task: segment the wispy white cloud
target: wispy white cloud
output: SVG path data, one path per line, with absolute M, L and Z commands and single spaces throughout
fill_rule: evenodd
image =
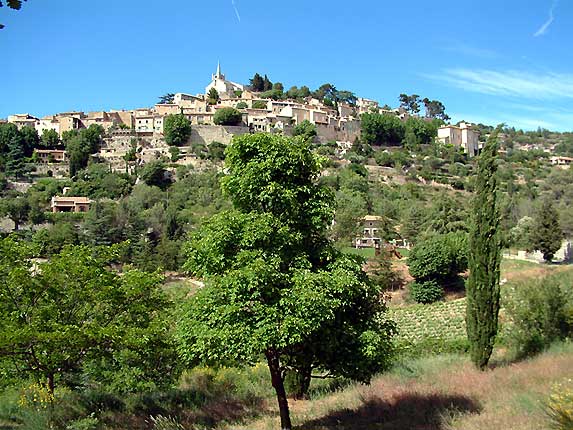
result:
M 239 13 L 238 9 L 236 5 L 235 0 L 231 0 L 232 5 L 239 23 L 241 22 L 241 17 Z
M 550 120 L 529 117 L 505 112 L 493 113 L 486 115 L 482 115 L 465 112 L 455 112 L 450 114 L 454 122 L 462 120 L 468 121 L 474 123 L 480 123 L 494 126 L 503 123 L 511 127 L 521 128 L 527 130 L 537 129 L 539 127 L 554 130 L 564 129 L 558 122 Z
M 441 49 L 448 52 L 453 52 L 472 57 L 487 59 L 491 59 L 499 57 L 498 53 L 492 50 L 477 47 L 473 46 L 461 42 L 459 43 L 455 43 L 449 46 L 446 46 Z
M 425 74 L 424 77 L 451 86 L 478 93 L 500 96 L 506 96 L 535 99 L 556 99 L 573 98 L 573 74 L 555 73 L 533 73 L 514 70 L 504 71 L 498 71 L 483 69 L 473 69 L 455 68 L 445 70 L 440 74 Z
M 552 23 L 553 23 L 554 19 L 554 11 L 558 4 L 558 0 L 553 0 L 551 7 L 549 11 L 549 15 L 548 18 L 541 26 L 533 35 L 535 37 L 541 36 L 545 34 Z

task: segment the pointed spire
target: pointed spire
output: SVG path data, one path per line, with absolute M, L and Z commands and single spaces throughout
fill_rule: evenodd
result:
M 218 61 L 216 76 L 217 77 L 219 78 L 221 75 L 220 61 Z

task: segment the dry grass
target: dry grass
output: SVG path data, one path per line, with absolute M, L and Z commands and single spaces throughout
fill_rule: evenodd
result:
M 474 369 L 464 356 L 442 356 L 415 361 L 398 367 L 389 374 L 376 378 L 370 386 L 353 385 L 344 390 L 316 400 L 304 401 L 291 401 L 291 413 L 294 427 L 299 430 L 375 430 L 421 429 L 436 430 L 457 429 L 470 430 L 517 429 L 522 430 L 547 428 L 547 419 L 543 411 L 543 403 L 549 394 L 551 385 L 573 374 L 573 346 L 569 344 L 531 360 L 507 365 L 492 366 L 491 370 L 481 372 Z M 273 410 L 273 416 L 266 416 L 241 427 L 234 426 L 229 428 L 248 430 L 281 428 Z
M 531 262 L 518 260 L 504 259 L 503 258 L 501 266 L 501 278 L 505 278 L 509 281 L 521 280 L 546 276 L 550 274 L 565 271 L 573 270 L 572 265 L 555 265 L 539 264 Z

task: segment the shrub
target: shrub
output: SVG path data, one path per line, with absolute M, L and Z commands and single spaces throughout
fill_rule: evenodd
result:
M 409 292 L 412 299 L 418 303 L 427 304 L 433 303 L 443 298 L 444 292 L 442 287 L 437 281 L 433 280 L 429 280 L 425 281 L 418 281 L 414 282 L 409 285 Z
M 313 141 L 317 134 L 316 126 L 309 121 L 305 120 L 298 124 L 293 128 L 292 136 L 301 136 L 306 141 Z
M 392 156 L 389 152 L 380 150 L 376 152 L 375 151 L 374 157 L 376 162 L 379 166 L 390 167 L 394 167 L 395 162 Z
M 418 243 L 411 251 L 408 261 L 410 274 L 417 280 L 442 280 L 453 277 L 457 274 L 467 269 L 467 257 L 468 253 L 467 236 L 465 233 L 450 233 L 443 235 L 436 235 Z
M 549 400 L 546 406 L 546 412 L 550 420 L 550 428 L 560 430 L 569 430 L 573 429 L 573 379 L 568 379 L 565 383 L 557 384 L 553 387 Z
M 237 109 L 228 107 L 224 108 L 218 109 L 214 115 L 213 120 L 214 124 L 219 125 L 225 125 L 232 126 L 239 125 L 242 120 L 242 114 Z
M 99 421 L 93 412 L 90 416 L 77 419 L 72 421 L 66 426 L 66 430 L 96 430 L 99 426 Z
M 166 143 L 171 146 L 180 146 L 186 144 L 191 134 L 191 124 L 187 117 L 182 114 L 175 115 L 169 115 L 165 117 L 164 124 L 164 131 L 163 131 Z
M 547 348 L 553 341 L 566 337 L 573 326 L 570 314 L 572 305 L 571 288 L 571 274 L 556 274 L 540 279 L 530 279 L 513 285 L 507 289 L 503 298 L 504 306 L 508 323 L 503 331 L 502 338 L 516 358 L 523 358 L 540 352 Z
M 267 102 L 264 100 L 255 100 L 252 104 L 253 109 L 267 109 Z
M 178 161 L 180 157 L 180 152 L 179 148 L 175 146 L 172 146 L 168 148 L 171 155 L 171 161 L 174 162 Z

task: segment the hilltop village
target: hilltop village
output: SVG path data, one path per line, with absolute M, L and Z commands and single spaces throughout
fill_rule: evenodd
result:
M 64 142 L 67 133 L 97 125 L 101 126 L 105 132 L 104 142 L 92 156 L 110 164 L 113 169 L 125 169 L 125 156 L 134 148 L 139 165 L 164 156 L 171 157 L 172 153 L 164 137 L 164 121 L 167 116 L 182 114 L 188 119 L 192 127 L 190 137 L 186 145 L 180 145 L 176 162 L 180 164 L 194 163 L 198 158 L 192 149 L 193 145 L 208 145 L 215 141 L 224 145 L 229 143 L 234 135 L 259 132 L 281 133 L 292 136 L 295 126 L 308 122 L 314 126 L 317 143 L 337 142 L 339 149 L 343 154 L 361 136 L 361 115 L 371 113 L 395 116 L 404 122 L 412 116 L 418 118 L 419 107 L 413 110 L 407 101 L 394 110 L 387 105 L 381 107 L 377 101 L 361 98 L 348 91 L 338 92 L 344 96 L 338 99 L 333 86 L 326 84 L 313 93 L 306 87 L 294 87 L 285 92 L 280 83 L 271 84 L 269 80 L 256 75 L 262 82 L 257 91 L 252 87 L 227 80 L 219 64 L 203 94 L 194 95 L 183 93 L 167 94 L 155 106 L 128 110 L 117 110 L 90 112 L 63 112 L 39 118 L 29 114 L 15 114 L 8 117 L 6 122 L 15 124 L 20 129 L 27 127 L 35 129 L 39 137 L 56 133 L 58 138 Z M 479 131 L 469 124 L 463 122 L 457 125 L 441 125 L 437 131 L 437 138 L 444 143 L 460 148 L 471 157 L 479 151 Z M 63 147 L 36 149 L 37 158 L 39 162 L 65 163 L 68 157 Z M 217 122 L 217 112 L 229 108 L 236 109 L 240 115 Z M 441 110 L 434 114 L 426 110 L 425 120 L 430 121 L 444 115 L 441 103 L 425 99 L 424 103 L 437 103 Z M 64 165 L 52 169 L 54 175 L 67 175 Z
M 119 111 L 58 113 L 44 118 L 19 113 L 0 123 L 0 329 L 0 428 L 107 429 L 258 428 L 257 420 L 273 420 L 273 394 L 278 400 L 281 420 L 289 421 L 289 402 L 302 402 L 292 412 L 299 428 L 354 428 L 353 411 L 343 426 L 314 426 L 325 417 L 321 411 L 308 418 L 304 409 L 342 395 L 358 408 L 360 417 L 379 417 L 397 407 L 378 401 L 400 379 L 407 392 L 422 376 L 415 367 L 431 369 L 440 361 L 439 371 L 447 381 L 468 370 L 471 344 L 466 323 L 472 273 L 485 268 L 481 259 L 470 259 L 477 231 L 497 247 L 490 262 L 500 281 L 503 322 L 496 341 L 495 359 L 513 363 L 485 373 L 472 369 L 471 379 L 486 381 L 495 392 L 506 387 L 490 374 L 525 371 L 535 362 L 547 393 L 555 378 L 570 375 L 572 346 L 557 343 L 571 335 L 573 233 L 573 134 L 544 130 L 526 131 L 462 121 L 452 124 L 441 101 L 400 93 L 397 109 L 325 84 L 313 91 L 303 86 L 288 89 L 256 73 L 248 86 L 229 81 L 218 66 L 203 94 L 165 93 L 153 107 Z M 441 418 L 434 427 L 425 426 L 439 404 L 452 405 L 450 396 L 426 402 L 412 396 L 394 428 L 443 428 Z M 516 365 L 514 360 L 539 353 L 553 344 L 562 349 Z M 553 376 L 546 372 L 548 359 L 570 363 Z M 488 412 L 461 414 L 456 409 L 447 416 L 479 420 Z M 487 409 L 491 396 L 469 391 Z M 436 371 L 427 369 L 428 387 L 435 391 Z M 411 420 L 413 405 L 427 404 L 420 417 Z M 371 381 L 376 389 L 363 398 L 361 383 Z M 534 428 L 543 428 L 546 418 L 539 412 Z M 450 392 L 468 389 L 465 379 Z M 531 420 L 530 411 L 522 410 L 523 420 Z M 370 404 L 382 411 L 371 413 Z M 497 421 L 488 428 L 502 428 Z

